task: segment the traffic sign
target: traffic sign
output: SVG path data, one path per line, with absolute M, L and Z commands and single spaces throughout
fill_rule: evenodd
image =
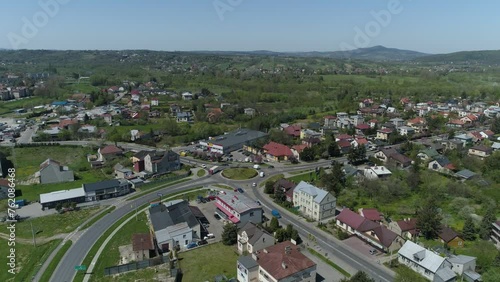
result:
M 76 267 L 75 265 L 75 270 L 80 271 L 86 271 L 87 269 L 88 268 L 84 265 L 77 265 Z

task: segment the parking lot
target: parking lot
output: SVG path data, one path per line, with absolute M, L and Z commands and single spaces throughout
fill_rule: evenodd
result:
M 206 233 L 214 234 L 215 238 L 213 239 L 209 239 L 208 242 L 217 242 L 221 240 L 221 236 L 223 229 L 224 223 L 222 219 L 218 220 L 214 217 L 215 209 L 214 201 L 210 201 L 205 203 L 202 202 L 198 203 L 195 201 L 193 201 L 189 204 L 199 208 L 206 218 L 206 222 L 202 221 L 202 224 L 208 225 Z M 201 236 L 206 236 L 202 230 L 203 235 Z M 206 197 L 206 194 L 201 195 Z
M 344 243 L 357 251 L 362 254 L 366 256 L 366 257 L 375 261 L 380 259 L 383 255 L 381 251 L 377 249 L 376 253 L 372 254 L 371 255 L 370 250 L 374 249 L 374 247 L 355 236 L 351 236 L 351 237 L 345 240 L 343 240 Z

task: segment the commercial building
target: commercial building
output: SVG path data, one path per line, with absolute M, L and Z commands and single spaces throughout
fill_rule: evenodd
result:
M 241 226 L 245 224 L 250 221 L 254 223 L 261 223 L 262 221 L 263 212 L 262 207 L 258 205 L 255 201 L 247 197 L 240 193 L 227 192 L 224 194 L 219 194 L 214 202 L 216 208 L 216 212 L 223 217 L 223 218 Z
M 244 145 L 251 145 L 256 141 L 267 136 L 267 134 L 263 132 L 247 129 L 239 129 L 220 136 L 210 138 L 207 140 L 203 140 L 199 141 L 199 145 L 204 148 L 211 152 L 223 154 L 226 154 L 236 150 L 242 149 Z

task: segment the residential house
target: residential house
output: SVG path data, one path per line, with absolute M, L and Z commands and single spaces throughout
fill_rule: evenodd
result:
M 370 180 L 380 179 L 384 179 L 390 177 L 393 173 L 385 167 L 383 166 L 369 166 L 364 169 L 363 173 L 364 177 Z
M 418 237 L 419 233 L 416 226 L 416 219 L 414 218 L 406 218 L 402 220 L 394 221 L 390 222 L 388 226 L 390 230 L 391 230 L 405 239 L 415 241 Z
M 293 192 L 296 185 L 295 183 L 284 178 L 282 178 L 275 182 L 274 187 L 275 192 L 277 188 L 278 189 L 282 189 L 286 196 L 286 200 L 293 203 Z
M 156 240 L 155 241 L 159 250 L 163 253 L 166 253 L 175 248 L 181 249 L 185 249 L 188 244 L 202 239 L 201 227 L 200 223 L 189 206 L 187 201 L 183 200 L 174 200 L 169 202 L 152 205 L 148 210 L 147 214 L 149 223 Z
M 492 148 L 484 145 L 478 145 L 471 147 L 468 151 L 468 155 L 473 156 L 479 157 L 479 158 L 483 159 L 490 156 L 492 154 L 493 150 Z
M 253 259 L 252 256 L 248 255 L 249 256 L 240 256 L 237 261 L 237 281 L 240 282 L 254 282 L 258 281 L 259 275 L 259 265 L 256 260 Z
M 479 120 L 478 116 L 477 116 L 473 114 L 469 114 L 459 119 L 465 124 L 472 124 L 478 121 Z
M 310 148 L 321 143 L 321 142 L 320 138 L 314 137 L 310 137 L 302 139 L 302 144 L 305 144 Z
M 448 121 L 446 124 L 447 127 L 452 128 L 461 129 L 465 127 L 465 122 L 459 119 L 455 119 Z
M 417 155 L 417 157 L 424 161 L 429 161 L 435 159 L 435 158 L 440 156 L 440 155 L 435 149 L 431 148 L 426 148 L 428 149 L 421 150 Z
M 159 99 L 157 98 L 152 98 L 150 104 L 151 102 L 151 106 L 159 106 Z
M 410 241 L 407 241 L 398 252 L 398 262 L 408 267 L 423 276 L 430 281 L 443 282 L 456 281 L 456 275 L 451 268 L 451 263 L 446 260 L 447 259 Z
M 241 226 L 245 224 L 250 221 L 258 224 L 262 222 L 262 218 L 263 212 L 262 207 L 253 200 L 240 193 L 227 192 L 224 194 L 218 194 L 214 203 L 216 207 L 216 213 L 223 218 L 233 223 Z
M 264 154 L 265 154 L 267 159 L 269 160 L 276 161 L 288 160 L 289 158 L 293 156 L 293 154 L 291 150 L 288 146 L 274 142 L 271 142 L 263 146 Z
M 180 160 L 180 156 L 176 153 L 171 150 L 167 151 L 151 151 L 145 155 L 143 159 L 144 163 L 144 170 L 149 173 L 154 174 L 163 174 L 178 170 L 180 169 L 181 165 Z
M 429 169 L 443 173 L 448 173 L 446 174 L 453 173 L 456 169 L 456 167 L 451 163 L 447 157 L 443 156 L 439 156 L 428 164 L 428 169 Z
M 245 108 L 244 110 L 244 114 L 249 116 L 253 116 L 251 117 L 255 116 L 256 112 L 256 110 L 252 108 Z
M 369 124 L 363 123 L 361 123 L 355 126 L 356 134 L 366 134 L 368 130 L 372 129 L 371 128 Z
M 35 175 L 38 179 L 40 184 L 58 183 L 74 181 L 74 174 L 67 166 L 63 166 L 58 162 L 51 159 L 47 159 L 40 165 L 40 169 Z
M 493 142 L 493 145 L 492 143 L 491 148 L 494 150 L 492 151 L 496 151 L 500 150 L 500 142 Z
M 148 259 L 155 256 L 156 254 L 152 236 L 148 233 L 137 233 L 132 235 L 132 249 L 136 261 L 140 261 Z
M 336 124 L 336 117 L 331 115 L 329 115 L 324 117 L 324 127 L 329 128 L 335 128 Z
M 414 129 L 416 133 L 421 133 L 427 131 L 428 128 L 427 125 L 426 119 L 422 117 L 417 117 L 413 119 L 407 121 L 406 125 Z
M 493 222 L 492 225 L 492 230 L 490 234 L 490 238 L 497 248 L 498 249 L 500 249 L 500 221 L 496 220 L 498 221 Z
M 98 149 L 98 161 L 104 161 L 107 159 L 111 159 L 117 156 L 122 155 L 124 151 L 120 148 L 116 146 L 112 145 L 108 145 Z
M 87 201 L 97 201 L 120 196 L 130 193 L 130 186 L 129 182 L 124 179 L 115 179 L 111 180 L 108 180 L 97 182 L 85 184 L 82 186 L 85 192 L 85 196 Z
M 401 136 L 410 136 L 414 135 L 416 131 L 415 130 L 414 128 L 407 126 L 400 126 L 399 128 L 398 126 L 398 131 Z
M 186 122 L 190 123 L 193 122 L 193 115 L 191 111 L 183 111 L 176 113 L 176 120 L 178 123 L 182 122 Z
M 375 138 L 381 140 L 385 140 L 385 141 L 389 140 L 389 136 L 393 133 L 393 129 L 388 128 L 384 128 L 384 129 L 377 130 L 377 134 Z
M 123 168 L 116 168 L 115 171 L 115 176 L 116 178 L 129 179 L 133 177 L 134 177 L 133 171 L 127 168 L 121 167 Z
M 477 174 L 467 169 L 463 169 L 455 173 L 455 176 L 461 179 L 465 180 L 469 180 L 475 177 Z
M 338 140 L 337 144 L 341 152 L 344 154 L 348 153 L 352 147 L 352 146 L 351 142 L 345 139 L 343 139 L 339 141 Z
M 458 275 L 463 277 L 464 281 L 471 282 L 477 282 L 481 281 L 481 275 L 475 272 L 476 266 L 476 257 L 474 257 L 463 255 L 452 255 L 449 257 L 447 257 L 448 262 L 450 262 L 452 266 L 451 267 L 454 272 Z
M 344 208 L 336 218 L 336 225 L 349 234 L 352 234 L 367 242 L 373 246 L 385 252 L 389 252 L 394 251 L 401 247 L 405 240 L 399 236 L 399 235 L 380 224 L 363 217 L 347 208 Z
M 394 119 L 390 119 L 389 122 L 390 122 L 397 128 L 402 127 L 400 126 L 404 126 L 405 121 L 403 119 L 399 118 L 392 118 Z
M 285 128 L 284 129 L 284 130 L 287 135 L 295 138 L 299 138 L 301 135 L 301 129 L 302 129 L 300 125 L 291 125 Z
M 316 221 L 324 221 L 335 216 L 336 206 L 336 199 L 334 195 L 327 191 L 312 185 L 306 182 L 302 181 L 293 189 L 293 202 L 295 207 L 299 207 L 298 209 L 303 215 Z
M 170 107 L 170 112 L 172 117 L 176 117 L 177 115 L 178 112 L 179 114 L 182 110 L 180 106 L 176 104 L 171 104 Z
M 400 153 L 395 149 L 391 147 L 387 147 L 382 149 L 374 154 L 375 157 L 385 163 L 392 162 L 396 164 L 397 166 L 402 167 L 406 167 L 410 165 L 411 165 L 412 161 L 411 159 Z
M 376 208 L 360 208 L 359 210 L 359 214 L 365 218 L 372 221 L 377 222 L 381 222 L 382 220 L 382 218 L 379 212 Z
M 238 230 L 237 241 L 238 252 L 241 254 L 246 253 L 251 254 L 255 251 L 261 249 L 274 245 L 275 241 L 274 237 L 264 229 L 251 222 L 247 222 L 242 228 Z
M 464 245 L 464 241 L 460 236 L 459 234 L 449 227 L 445 226 L 443 227 L 442 227 L 438 236 L 441 242 L 446 244 L 449 247 L 463 247 Z
M 307 144 L 301 144 L 299 145 L 293 145 L 291 149 L 292 152 L 294 157 L 298 160 L 300 160 L 300 155 L 305 148 L 308 148 Z
M 182 99 L 185 100 L 193 100 L 193 94 L 189 92 L 185 92 L 181 94 Z
M 463 141 L 458 139 L 452 139 L 450 140 L 446 140 L 441 142 L 441 146 L 442 144 L 444 148 L 446 150 L 462 150 L 462 149 L 465 145 Z
M 483 136 L 480 131 L 471 131 L 473 132 L 468 132 L 467 135 L 471 137 L 473 143 L 478 143 L 482 141 L 487 138 L 487 136 Z
M 290 281 L 305 282 L 312 282 L 316 281 L 316 263 L 315 263 L 301 252 L 299 247 L 293 244 L 289 241 L 285 241 L 265 248 L 252 253 L 253 260 L 259 265 L 258 272 L 258 281 L 265 281 L 286 282 Z M 252 281 L 250 280 L 238 280 L 241 281 Z M 240 274 L 238 274 L 238 279 L 240 279 Z M 253 273 L 257 273 L 256 269 Z
M 310 129 L 302 129 L 300 132 L 300 139 L 313 138 L 319 138 L 321 137 L 321 133 Z
M 473 142 L 472 137 L 466 134 L 461 134 L 454 136 L 454 139 L 462 142 L 463 144 L 463 146 L 472 145 Z

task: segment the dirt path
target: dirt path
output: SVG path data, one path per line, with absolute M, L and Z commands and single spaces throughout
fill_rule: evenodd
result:
M 57 239 L 64 239 L 70 233 L 60 233 L 62 234 L 58 234 L 51 237 L 37 237 L 36 240 L 37 243 L 41 243 L 41 244 Z M 22 238 L 16 237 L 16 242 L 18 242 L 24 244 L 32 244 L 33 240 L 32 239 Z M 9 239 L 9 235 L 4 233 L 1 233 L 0 231 L 0 238 L 7 240 Z

